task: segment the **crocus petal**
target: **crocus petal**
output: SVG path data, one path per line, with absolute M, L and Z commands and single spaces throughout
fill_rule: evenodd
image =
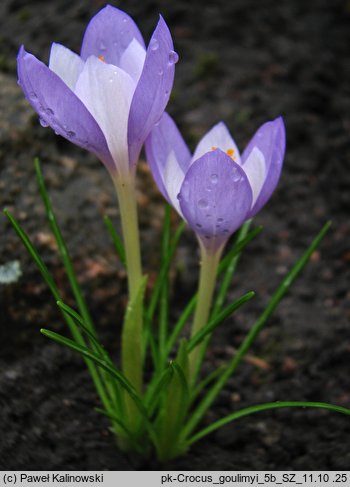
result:
M 121 56 L 133 39 L 136 39 L 142 47 L 145 47 L 143 38 L 138 28 L 132 19 L 124 12 L 114 7 L 107 5 L 92 18 L 88 25 L 84 35 L 81 51 L 81 57 L 86 60 L 93 55 L 104 59 L 107 63 L 119 66 Z
M 226 241 L 230 236 L 246 219 L 251 206 L 252 198 L 252 191 L 246 175 L 241 166 L 235 162 L 225 153 L 220 150 L 215 150 L 205 154 L 199 159 L 193 162 L 188 170 L 181 188 L 179 197 L 181 210 L 186 220 L 200 238 L 207 250 L 215 253 Z
M 111 154 L 116 164 L 118 172 L 126 174 L 129 171 L 127 141 L 127 126 L 130 106 L 135 85 L 131 77 L 122 70 L 113 65 L 104 63 L 93 55 L 86 61 L 84 69 L 77 82 L 75 92 L 96 120 L 105 136 Z
M 84 63 L 82 59 L 78 55 L 74 53 L 70 50 L 62 45 L 55 43 L 53 43 L 51 47 L 49 62 L 49 68 L 61 78 L 70 89 L 74 91 L 75 85 L 79 76 L 82 71 L 84 67 Z
M 185 174 L 181 168 L 174 152 L 171 152 L 168 157 L 166 163 L 163 175 L 164 185 L 166 189 L 168 196 L 168 200 L 169 202 L 179 214 L 183 217 L 180 207 L 178 198 L 177 198 L 182 184 L 184 180 Z
M 223 122 L 219 122 L 201 139 L 197 146 L 192 159 L 194 161 L 198 159 L 203 155 L 208 152 L 212 150 L 219 149 L 222 151 L 227 153 L 233 160 L 239 164 L 241 163 L 240 154 L 238 148 L 230 134 L 230 133 L 227 127 Z
M 146 51 L 136 39 L 133 39 L 132 41 L 122 55 L 120 61 L 119 67 L 125 71 L 134 79 L 135 83 L 138 82 L 142 72 L 145 60 L 146 55 Z
M 249 173 L 252 169 L 248 167 L 252 164 L 251 157 L 254 156 L 253 152 L 256 148 L 263 155 L 265 166 L 265 178 L 255 202 L 248 216 L 253 217 L 266 203 L 272 194 L 278 182 L 281 172 L 285 150 L 285 127 L 281 116 L 273 121 L 263 124 L 258 130 L 249 143 L 242 156 L 242 165 L 244 169 L 247 163 Z
M 18 57 L 18 72 L 19 82 L 29 102 L 45 124 L 49 125 L 55 132 L 79 146 L 93 152 L 112 172 L 114 167 L 113 160 L 109 151 L 105 137 L 96 121 L 84 105 L 78 98 L 56 74 L 34 56 L 28 53 L 21 47 Z
M 173 45 L 171 36 L 168 27 L 161 16 L 159 21 L 150 41 L 147 51 L 143 70 L 132 101 L 129 120 L 128 137 L 130 164 L 132 168 L 137 161 L 142 145 L 146 139 L 155 123 L 159 121 L 164 111 L 169 99 L 174 77 L 175 65 L 177 61 L 177 55 L 173 50 Z
M 244 170 L 247 176 L 252 189 L 253 194 L 252 207 L 255 203 L 260 193 L 265 181 L 266 175 L 266 167 L 264 154 L 256 147 L 254 147 L 244 164 Z
M 175 160 L 175 166 L 177 171 L 179 171 L 179 176 L 174 178 L 178 181 L 181 179 L 181 175 L 185 174 L 189 166 L 191 158 L 191 154 L 178 129 L 172 118 L 165 112 L 159 122 L 155 125 L 146 141 L 145 147 L 147 160 L 150 166 L 154 178 L 159 189 L 170 204 L 174 205 L 174 201 L 170 197 L 165 181 L 165 172 L 168 176 L 171 172 L 170 165 L 170 154 Z M 179 212 L 178 201 L 176 198 L 176 208 Z M 180 185 L 177 191 L 177 194 L 180 190 Z

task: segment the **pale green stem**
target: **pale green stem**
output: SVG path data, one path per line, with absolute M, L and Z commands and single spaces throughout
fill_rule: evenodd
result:
M 197 303 L 195 311 L 194 319 L 191 331 L 191 338 L 206 325 L 208 321 L 215 287 L 218 266 L 222 251 L 222 248 L 217 250 L 214 254 L 208 251 L 200 241 L 201 263 L 198 292 Z M 192 351 L 189 356 L 189 383 L 194 383 L 196 379 L 199 360 L 202 354 L 204 344 L 201 344 Z
M 128 282 L 129 304 L 135 300 L 139 291 L 142 278 L 142 273 L 138 221 L 135 188 L 135 178 L 133 172 L 125 177 L 113 177 L 118 199 L 125 251 L 126 263 Z M 142 371 L 143 367 L 142 352 L 142 334 L 143 330 L 142 315 L 142 302 L 140 302 L 137 309 L 135 309 L 134 320 L 124 323 L 122 334 L 122 368 L 124 373 L 139 394 L 142 394 Z M 134 402 L 127 396 L 126 401 L 130 423 L 135 424 L 138 414 Z

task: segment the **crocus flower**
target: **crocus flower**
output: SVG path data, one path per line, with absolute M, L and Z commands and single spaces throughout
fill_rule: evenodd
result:
M 160 118 L 169 99 L 174 77 L 174 65 L 179 57 L 173 50 L 172 39 L 166 24 L 161 16 L 146 51 L 142 35 L 133 20 L 125 12 L 108 5 L 92 18 L 86 30 L 83 41 L 80 56 L 60 44 L 52 43 L 48 67 L 21 47 L 18 57 L 18 71 L 19 83 L 32 106 L 38 112 L 42 126 L 49 126 L 58 134 L 93 153 L 102 161 L 113 176 L 122 178 L 134 169 L 143 143 L 154 125 Z
M 232 233 L 240 227 L 243 222 L 256 214 L 268 200 L 276 187 L 280 175 L 285 149 L 285 127 L 281 117 L 262 125 L 241 155 L 225 124 L 221 122 L 214 126 L 199 142 L 192 157 L 174 121 L 165 112 L 160 121 L 153 129 L 146 142 L 146 154 L 155 180 L 164 197 L 188 223 L 198 236 L 207 252 L 215 253 L 221 249 Z

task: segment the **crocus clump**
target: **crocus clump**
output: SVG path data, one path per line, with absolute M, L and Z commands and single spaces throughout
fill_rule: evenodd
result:
M 32 106 L 39 115 L 42 126 L 49 126 L 58 134 L 95 154 L 105 165 L 113 177 L 122 177 L 133 171 L 143 144 L 154 124 L 161 116 L 168 102 L 174 78 L 174 66 L 178 58 L 174 51 L 171 36 L 166 24 L 161 16 L 146 51 L 142 35 L 133 20 L 125 12 L 108 5 L 93 17 L 86 29 L 80 54 L 76 54 L 60 44 L 52 43 L 48 67 L 21 47 L 18 57 L 18 71 L 19 83 Z
M 214 126 L 199 142 L 192 157 L 178 129 L 170 116 L 165 112 L 159 123 L 155 126 L 146 142 L 146 154 L 155 180 L 164 197 L 188 223 L 198 236 L 201 242 L 208 252 L 216 252 L 223 247 L 230 236 L 240 227 L 242 223 L 256 214 L 270 198 L 279 180 L 285 151 L 285 127 L 281 117 L 262 125 L 253 137 L 241 155 L 225 124 L 221 122 Z

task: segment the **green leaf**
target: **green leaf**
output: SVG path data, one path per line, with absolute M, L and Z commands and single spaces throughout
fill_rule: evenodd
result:
M 173 329 L 173 330 L 167 342 L 166 349 L 167 356 L 169 355 L 176 342 L 177 339 L 190 317 L 194 311 L 196 305 L 197 299 L 197 293 L 195 293 L 184 309 Z M 232 263 L 237 256 L 250 241 L 254 238 L 263 230 L 261 226 L 254 229 L 247 235 L 241 240 L 236 243 L 232 249 L 222 260 L 219 265 L 218 270 L 218 274 L 223 273 Z
M 231 263 L 233 258 L 241 252 L 251 240 L 253 240 L 256 236 L 260 234 L 263 228 L 262 226 L 259 226 L 250 231 L 245 237 L 241 239 L 242 235 L 240 232 L 244 234 L 247 228 L 251 223 L 251 219 L 243 225 L 241 229 L 237 240 L 233 247 L 225 256 L 221 261 L 218 269 L 218 273 L 222 273 Z
M 218 326 L 229 316 L 235 311 L 242 305 L 249 300 L 256 294 L 252 291 L 247 293 L 238 299 L 233 303 L 229 305 L 223 310 L 215 316 L 215 318 L 210 320 L 200 331 L 189 340 L 188 347 L 188 352 L 190 352 L 199 344 L 200 344 L 207 335 L 212 333 L 215 329 Z
M 131 440 L 133 436 L 132 434 L 125 425 L 121 419 L 117 415 L 110 412 L 106 410 L 99 408 L 95 408 L 95 411 L 107 417 L 117 424 L 127 435 Z
M 45 207 L 50 227 L 55 237 L 61 258 L 67 274 L 69 281 L 81 315 L 92 333 L 96 336 L 95 329 L 83 295 L 74 270 L 69 254 L 68 249 L 64 240 L 54 212 L 47 191 L 41 169 L 39 159 L 35 158 L 35 167 L 40 193 Z
M 48 286 L 56 302 L 62 299 L 55 282 L 42 259 L 41 258 L 36 248 L 25 231 L 17 221 L 6 208 L 4 212 L 31 257 L 37 266 L 44 280 Z M 97 391 L 105 407 L 109 407 L 110 401 L 105 390 L 105 385 L 94 364 L 89 361 L 85 361 Z M 63 316 L 75 341 L 81 345 L 85 345 L 85 341 L 79 330 L 75 325 L 74 320 L 65 312 L 63 312 Z
M 214 318 L 216 314 L 220 311 L 227 295 L 229 287 L 232 281 L 233 276 L 237 266 L 241 252 L 250 240 L 258 234 L 262 230 L 258 227 L 259 232 L 254 233 L 254 229 L 249 235 L 249 239 L 247 241 L 247 236 L 252 220 L 248 220 L 241 228 L 239 232 L 233 250 L 236 251 L 229 254 L 231 254 L 229 259 L 227 259 L 227 264 L 222 281 L 217 293 L 211 314 L 211 318 Z
M 293 407 L 302 408 L 315 408 L 328 410 L 347 415 L 350 415 L 350 409 L 341 406 L 335 405 L 329 403 L 317 402 L 291 401 L 280 401 L 282 402 L 267 403 L 251 406 L 232 413 L 225 417 L 213 423 L 190 438 L 187 443 L 188 446 L 194 443 L 212 432 L 233 421 L 245 416 L 268 410 Z
M 327 222 L 308 248 L 285 277 L 273 295 L 268 305 L 251 329 L 235 355 L 223 373 L 205 396 L 191 416 L 183 431 L 184 438 L 190 434 L 200 421 L 228 380 L 233 374 L 239 364 L 251 346 L 255 339 L 278 304 L 302 270 L 315 250 L 323 239 L 330 227 L 330 222 Z
M 125 268 L 126 266 L 126 259 L 124 246 L 122 240 L 117 233 L 109 216 L 105 215 L 104 218 L 104 222 L 109 233 L 111 237 L 118 255 L 120 260 L 124 266 Z
M 166 352 L 168 357 L 177 339 L 188 320 L 194 311 L 197 301 L 197 292 L 191 299 L 180 316 L 174 327 L 172 332 L 167 342 Z

